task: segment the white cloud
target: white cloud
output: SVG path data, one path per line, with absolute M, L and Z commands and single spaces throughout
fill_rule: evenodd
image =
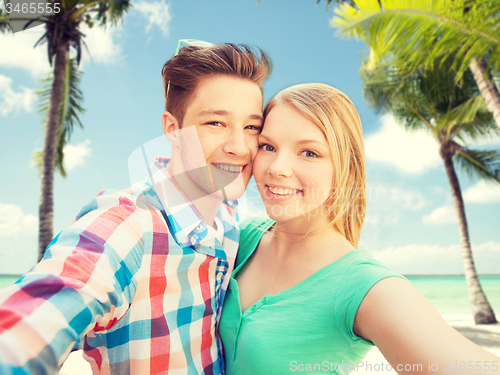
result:
M 90 140 L 87 139 L 83 142 L 76 145 L 67 144 L 64 148 L 64 163 L 66 171 L 72 171 L 75 167 L 84 165 L 86 159 L 91 153 Z
M 368 181 L 366 214 L 361 239 L 361 243 L 373 243 L 378 241 L 381 234 L 385 232 L 387 228 L 395 226 L 400 220 L 400 217 L 408 213 L 408 211 L 418 211 L 429 204 L 430 202 L 426 200 L 421 192 L 412 188 L 407 188 L 403 186 L 396 186 L 385 182 L 375 181 Z
M 390 185 L 383 183 L 371 183 L 367 184 L 371 187 L 367 190 L 367 213 L 365 223 L 379 225 L 390 226 L 395 224 L 399 221 L 399 217 L 402 209 L 417 211 L 423 208 L 429 203 L 421 192 L 413 189 Z
M 8 68 L 20 68 L 29 72 L 34 78 L 38 78 L 44 75 L 50 71 L 50 67 L 47 56 L 47 50 L 46 45 L 38 46 L 34 48 L 35 43 L 38 41 L 45 31 L 44 27 L 40 26 L 16 33 L 0 33 L 0 66 Z
M 435 245 L 422 245 L 413 244 L 405 246 L 392 247 L 379 251 L 372 252 L 373 256 L 385 264 L 393 271 L 403 274 L 463 274 L 464 271 L 460 245 L 443 246 Z M 472 250 L 477 272 L 480 274 L 487 274 L 498 273 L 498 264 L 500 264 L 500 243 L 492 242 L 488 242 L 477 246 L 472 245 Z
M 457 223 L 456 211 L 453 205 L 447 205 L 437 208 L 428 215 L 425 215 L 422 220 L 424 224 L 433 226 L 444 225 L 448 224 Z
M 36 216 L 29 214 L 24 214 L 21 207 L 12 204 L 0 203 L 0 238 L 8 237 L 16 235 L 31 235 L 37 233 L 38 218 Z
M 433 189 L 435 193 L 440 194 L 446 194 L 444 195 L 448 194 L 448 190 L 447 192 L 443 187 L 439 186 L 438 187 L 437 185 L 432 188 Z
M 411 173 L 422 173 L 426 171 L 441 166 L 442 162 L 438 152 L 438 144 L 430 135 L 423 132 L 414 132 L 410 133 L 406 131 L 397 123 L 392 115 L 387 114 L 381 117 L 382 126 L 378 132 L 367 137 L 365 141 L 365 147 L 367 159 L 380 162 L 387 163 L 395 167 L 404 172 Z
M 483 180 L 480 180 L 477 184 L 466 189 L 463 193 L 463 198 L 466 203 L 477 203 L 481 204 L 496 203 L 500 203 L 500 185 L 493 183 L 487 183 Z
M 29 72 L 35 78 L 40 78 L 52 70 L 48 61 L 46 44 L 39 44 L 35 49 L 34 46 L 46 30 L 43 26 L 39 26 L 20 32 L 14 33 L 0 33 L 0 67 L 13 68 L 19 68 Z M 83 55 L 82 59 L 84 63 L 91 62 L 110 64 L 115 62 L 121 58 L 121 46 L 115 41 L 123 26 L 107 27 L 106 29 L 96 26 L 89 28 L 84 22 L 81 26 L 81 31 L 86 35 L 83 39 L 89 50 L 82 44 L 82 51 Z
M 25 214 L 19 206 L 7 203 L 0 203 L 0 273 L 11 274 L 21 274 L 27 271 L 36 263 L 37 257 L 37 246 L 38 218 L 31 214 Z
M 116 62 L 122 58 L 122 50 L 121 45 L 117 44 L 116 39 L 122 30 L 122 25 L 113 26 L 104 28 L 96 26 L 89 28 L 86 24 L 82 23 L 80 29 L 85 36 L 83 39 L 86 45 L 82 45 L 82 52 L 83 54 L 82 59 L 84 64 L 91 62 L 106 64 L 111 64 Z
M 138 10 L 143 16 L 147 18 L 149 23 L 146 28 L 148 32 L 155 26 L 162 30 L 164 36 L 167 36 L 169 32 L 169 24 L 172 18 L 168 4 L 163 1 L 140 1 L 134 3 L 134 8 Z
M 415 211 L 422 209 L 428 203 L 421 192 L 416 190 L 410 189 L 404 189 L 397 187 L 393 187 L 388 190 L 390 202 L 391 201 L 396 204 L 400 204 L 404 208 Z
M 477 252 L 500 253 L 500 243 L 496 243 L 496 242 L 491 241 L 487 243 L 485 243 L 476 247 L 474 247 L 474 251 Z
M 35 94 L 33 90 L 21 86 L 19 92 L 15 92 L 12 88 L 12 79 L 0 74 L 0 115 L 6 116 L 12 112 L 16 113 L 23 110 L 31 113 L 35 99 Z

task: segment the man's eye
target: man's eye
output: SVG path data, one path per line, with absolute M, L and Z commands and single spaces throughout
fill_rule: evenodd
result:
M 274 149 L 271 145 L 267 144 L 259 144 L 258 149 L 263 151 L 272 152 L 274 151 Z
M 303 155 L 309 158 L 317 158 L 318 156 L 317 154 L 309 150 L 305 150 L 307 151 L 303 151 L 302 154 Z
M 245 127 L 245 129 L 254 130 L 260 131 L 262 127 L 263 126 L 257 125 L 249 125 Z

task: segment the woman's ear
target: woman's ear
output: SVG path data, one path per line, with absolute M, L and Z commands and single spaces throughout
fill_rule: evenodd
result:
M 177 130 L 179 130 L 179 124 L 175 116 L 166 110 L 163 114 L 162 118 L 162 122 L 163 130 L 167 138 L 171 143 L 173 145 L 178 145 L 178 141 Z

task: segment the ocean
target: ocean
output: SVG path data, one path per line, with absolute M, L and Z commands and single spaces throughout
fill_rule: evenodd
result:
M 409 280 L 430 302 L 438 311 L 441 315 L 471 315 L 470 307 L 465 276 L 446 276 L 406 276 Z M 491 276 L 480 276 L 479 278 L 484 291 L 499 320 L 500 318 L 500 275 L 493 275 Z M 12 284 L 21 276 L 12 276 L 0 275 L 0 289 Z

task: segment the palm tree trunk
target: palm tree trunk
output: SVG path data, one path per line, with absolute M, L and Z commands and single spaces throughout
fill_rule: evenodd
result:
M 462 195 L 458 179 L 456 174 L 451 155 L 444 158 L 446 172 L 450 183 L 453 198 L 458 220 L 459 237 L 460 237 L 465 274 L 468 287 L 470 303 L 473 317 L 476 324 L 490 324 L 497 323 L 494 313 L 483 291 L 479 281 L 475 267 L 471 249 L 467 223 Z
M 53 194 L 53 190 L 55 163 L 55 154 L 58 138 L 61 103 L 63 92 L 65 71 L 68 47 L 68 43 L 63 41 L 59 45 L 55 57 L 53 81 L 49 102 L 45 130 L 43 157 L 41 173 L 41 189 L 39 205 L 39 261 L 43 256 L 45 250 L 53 238 L 53 219 L 54 215 Z
M 498 126 L 500 127 L 500 94 L 497 88 L 492 80 L 487 77 L 486 73 L 486 64 L 483 59 L 479 64 L 476 59 L 473 59 L 470 65 L 470 68 L 472 72 L 476 82 L 480 90 L 481 94 L 485 101 L 488 109 L 492 114 Z

